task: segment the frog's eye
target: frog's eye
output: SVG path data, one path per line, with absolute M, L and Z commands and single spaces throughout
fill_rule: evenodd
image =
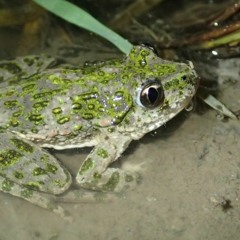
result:
M 151 109 L 157 107 L 163 103 L 164 97 L 164 92 L 161 83 L 158 81 L 150 81 L 152 82 L 147 82 L 143 87 L 140 93 L 139 99 L 142 106 Z

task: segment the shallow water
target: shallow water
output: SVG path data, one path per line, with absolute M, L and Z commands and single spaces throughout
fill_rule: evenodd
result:
M 188 113 L 184 112 L 160 129 L 155 136 L 148 135 L 141 140 L 132 144 L 120 161 L 123 167 L 136 167 L 141 170 L 142 182 L 135 190 L 127 193 L 125 197 L 106 203 L 76 204 L 61 204 L 70 212 L 74 219 L 72 223 L 68 223 L 56 215 L 33 205 L 27 202 L 0 192 L 1 201 L 0 212 L 1 219 L 0 230 L 0 239 L 4 240 L 13 239 L 57 239 L 61 240 L 94 239 L 114 240 L 121 239 L 174 239 L 239 239 L 240 225 L 240 193 L 239 189 L 240 183 L 240 126 L 239 121 L 228 120 L 224 122 L 218 119 L 213 109 L 202 115 L 198 115 L 192 112 Z M 86 156 L 89 149 L 82 149 L 71 155 L 57 154 L 67 166 L 74 172 Z M 240 94 L 238 90 L 239 84 L 224 90 L 224 100 L 228 99 L 228 105 L 239 104 Z M 230 102 L 230 96 L 234 96 Z
M 231 120 L 223 122 L 216 117 L 215 111 L 211 110 L 201 116 L 193 112 L 188 113 L 184 112 L 160 129 L 155 136 L 148 135 L 139 141 L 132 143 L 129 148 L 119 161 L 121 167 L 130 168 L 136 168 L 140 171 L 142 178 L 141 184 L 131 192 L 126 193 L 125 197 L 106 203 L 60 204 L 70 212 L 73 218 L 72 224 L 67 222 L 55 214 L 31 204 L 25 201 L 0 192 L 1 203 L 0 208 L 0 240 L 36 240 L 40 239 L 53 240 L 121 240 L 133 240 L 137 239 L 166 240 L 204 240 L 209 239 L 214 240 L 239 239 L 240 229 L 240 122 Z M 91 149 L 78 150 L 58 153 L 54 152 L 74 174 Z M 233 109 L 239 109 L 240 101 L 240 82 L 223 90 L 220 99 Z M 235 71 L 226 70 L 239 80 L 238 64 Z M 86 57 L 83 53 L 80 60 L 89 60 L 89 49 Z M 96 54 L 94 49 L 91 60 L 96 60 Z M 8 37 L 6 43 L 16 37 Z M 234 57 L 230 70 L 236 62 Z M 47 52 L 56 56 L 56 52 Z M 229 79 L 228 75 L 221 79 Z M 201 67 L 205 70 L 206 64 L 204 60 L 205 65 Z M 83 40 L 84 44 L 89 41 Z M 56 43 L 52 44 L 57 48 Z M 237 73 L 236 77 L 233 72 Z

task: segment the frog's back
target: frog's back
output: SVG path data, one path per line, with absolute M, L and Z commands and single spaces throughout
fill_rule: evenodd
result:
M 1 128 L 10 130 L 16 132 L 21 133 L 23 136 L 39 142 L 48 142 L 53 144 L 57 142 L 66 141 L 65 136 L 70 134 L 73 129 L 66 125 L 70 120 L 70 116 L 71 101 L 67 94 L 70 89 L 70 83 L 65 83 L 65 86 L 63 85 L 66 79 L 61 79 L 63 83 L 57 82 L 55 84 L 52 78 L 57 75 L 51 70 L 49 70 L 22 80 L 17 83 L 13 82 L 9 84 L 5 88 L 6 82 L 0 86 L 0 105 L 1 115 L 0 124 Z M 81 124 L 87 127 L 87 123 L 82 118 Z M 76 89 L 75 94 L 82 94 L 82 91 Z
M 79 143 L 83 140 L 91 145 L 91 140 L 98 131 L 98 127 L 104 127 L 113 124 L 113 110 L 111 105 L 116 93 L 119 94 L 119 106 L 114 109 L 115 113 L 119 111 L 119 116 L 129 109 L 131 104 L 131 100 L 128 95 L 121 91 L 122 86 L 113 82 L 118 82 L 116 77 L 120 66 L 108 68 L 109 72 L 106 72 L 106 66 L 96 68 L 90 66 L 87 68 L 68 68 L 50 69 L 21 80 L 11 79 L 0 84 L 0 109 L 1 113 L 0 126 L 1 128 L 20 133 L 22 136 L 46 146 L 63 145 L 67 145 L 72 143 L 72 139 L 78 138 L 74 140 Z M 109 87 L 108 81 L 111 81 L 113 86 Z

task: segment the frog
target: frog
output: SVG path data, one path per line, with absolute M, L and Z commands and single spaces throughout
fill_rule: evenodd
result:
M 148 133 L 155 130 L 166 123 L 189 105 L 197 90 L 198 84 L 198 77 L 192 62 L 175 62 L 162 59 L 151 47 L 143 45 L 135 45 L 129 54 L 121 58 L 84 64 L 80 66 L 74 65 L 65 65 L 55 66 L 55 58 L 44 55 L 37 56 L 33 55 L 0 62 L 0 191 L 19 197 L 43 208 L 62 214 L 63 210 L 57 203 L 57 199 L 71 191 L 73 178 L 66 167 L 54 156 L 47 150 L 51 148 L 59 150 L 93 147 L 89 154 L 79 167 L 75 180 L 80 190 L 103 193 L 119 193 L 135 188 L 139 181 L 139 173 L 132 171 L 110 166 L 114 162 L 120 157 L 132 141 L 138 140 Z M 74 194 L 81 199 L 81 194 Z

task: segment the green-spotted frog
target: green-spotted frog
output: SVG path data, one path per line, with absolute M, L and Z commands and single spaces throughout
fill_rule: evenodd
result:
M 198 79 L 191 63 L 178 63 L 164 60 L 158 57 L 151 48 L 144 46 L 134 46 L 129 55 L 119 60 L 111 60 L 77 67 L 64 66 L 56 68 L 50 67 L 54 59 L 44 56 L 38 57 L 34 56 L 20 57 L 14 60 L 0 62 L 0 190 L 22 198 L 40 206 L 58 212 L 59 208 L 51 204 L 50 197 L 63 193 L 71 186 L 72 179 L 67 169 L 43 148 L 66 149 L 95 146 L 89 154 L 80 167 L 76 177 L 76 181 L 82 189 L 88 189 L 103 192 L 119 192 L 134 187 L 139 178 L 139 174 L 108 166 L 119 158 L 132 140 L 138 140 L 147 133 L 158 128 L 176 115 L 188 105 L 195 93 L 198 83 Z

